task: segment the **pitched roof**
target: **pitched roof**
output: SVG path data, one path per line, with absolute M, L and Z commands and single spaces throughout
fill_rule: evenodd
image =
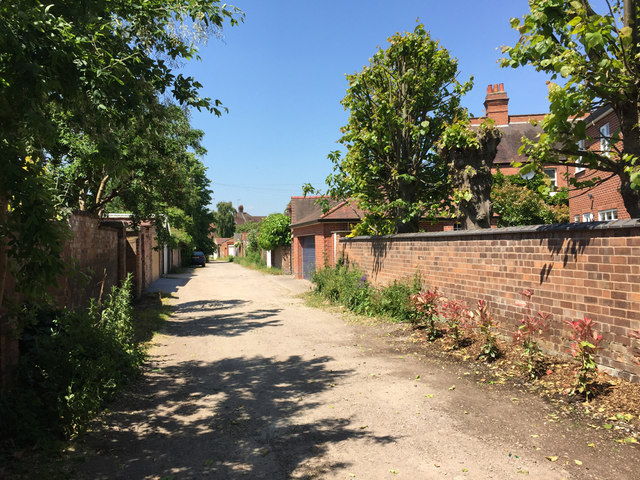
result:
M 322 206 L 315 203 L 320 197 L 292 197 L 293 211 L 295 215 L 291 222 L 291 227 L 297 227 L 316 223 L 334 221 L 358 221 L 364 216 L 364 212 L 360 209 L 346 201 L 339 201 L 332 199 L 328 199 L 331 209 L 326 213 L 322 213 Z

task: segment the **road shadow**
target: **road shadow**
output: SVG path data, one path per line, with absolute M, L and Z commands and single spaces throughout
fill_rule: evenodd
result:
M 231 337 L 243 334 L 256 329 L 280 326 L 282 322 L 274 317 L 283 310 L 276 308 L 245 310 L 234 312 L 228 310 L 240 307 L 245 307 L 251 303 L 250 301 L 232 299 L 230 300 L 206 300 L 189 302 L 176 306 L 172 311 L 173 315 L 166 323 L 164 329 L 166 333 L 177 337 L 214 335 L 224 337 Z
M 323 465 L 322 457 L 330 445 L 353 439 L 386 444 L 394 441 L 395 437 L 374 435 L 352 423 L 351 419 L 332 412 L 330 416 L 320 415 L 317 410 L 322 404 L 318 395 L 334 386 L 335 382 L 354 373 L 350 370 L 333 370 L 326 368 L 331 357 L 322 357 L 306 360 L 296 355 L 283 360 L 256 356 L 230 358 L 214 363 L 192 361 L 149 372 L 139 390 L 128 393 L 113 406 L 108 429 L 85 435 L 81 440 L 87 460 L 75 468 L 81 478 L 143 478 L 288 479 L 295 470 L 297 478 L 318 478 L 336 468 L 348 467 L 348 464 Z

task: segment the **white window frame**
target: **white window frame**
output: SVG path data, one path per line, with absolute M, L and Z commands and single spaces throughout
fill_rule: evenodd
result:
M 593 222 L 594 220 L 594 216 L 592 212 L 587 212 L 582 214 L 582 221 L 585 222 Z
M 574 215 L 574 221 L 575 223 L 579 223 L 580 221 L 580 216 L 581 215 L 578 214 Z
M 600 130 L 600 149 L 602 154 L 608 156 L 610 151 L 610 127 L 608 122 L 600 127 L 599 132 Z
M 551 181 L 551 185 L 554 187 L 557 187 L 557 169 L 555 168 L 546 168 L 543 170 L 544 174 L 548 176 Z M 553 176 L 548 173 L 552 172 Z
M 598 212 L 598 217 L 599 221 L 610 221 L 617 220 L 618 218 L 618 210 L 616 209 L 607 209 L 609 210 L 605 210 Z
M 585 141 L 586 140 L 582 139 L 577 142 L 578 151 L 582 152 L 585 151 Z M 574 174 L 577 174 L 582 172 L 585 171 L 585 167 L 576 167 L 575 170 Z M 583 161 L 583 157 L 579 156 L 577 160 L 577 163 L 582 163 Z

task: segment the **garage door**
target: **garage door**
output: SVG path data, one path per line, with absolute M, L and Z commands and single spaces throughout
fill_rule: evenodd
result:
M 303 278 L 310 280 L 314 273 L 316 268 L 315 261 L 315 237 L 313 236 L 301 237 L 302 255 L 302 262 Z

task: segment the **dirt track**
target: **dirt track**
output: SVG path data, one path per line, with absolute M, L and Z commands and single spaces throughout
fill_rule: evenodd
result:
M 163 333 L 155 338 L 149 367 L 141 381 L 112 406 L 103 426 L 80 440 L 87 455 L 74 469 L 80 479 L 177 479 L 284 479 L 295 478 L 358 479 L 505 479 L 529 477 L 534 479 L 591 478 L 632 479 L 639 469 L 633 446 L 619 446 L 587 426 L 555 421 L 551 407 L 533 395 L 477 384 L 474 374 L 396 350 L 393 328 L 350 325 L 337 315 L 307 307 L 296 295 L 307 289 L 309 284 L 288 278 L 264 275 L 229 263 L 214 263 L 177 278 L 162 280 L 158 288 L 174 291 L 174 315 Z M 552 462 L 545 457 L 559 457 Z

